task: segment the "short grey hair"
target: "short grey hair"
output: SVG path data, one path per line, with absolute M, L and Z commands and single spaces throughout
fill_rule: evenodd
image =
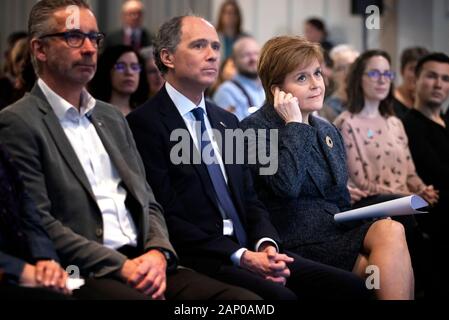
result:
M 37 38 L 49 33 L 53 32 L 54 26 L 51 25 L 51 19 L 54 12 L 62 8 L 73 5 L 81 8 L 85 8 L 90 10 L 91 8 L 87 2 L 83 0 L 39 0 L 32 8 L 29 16 L 28 23 L 28 35 L 30 40 Z M 40 70 L 37 60 L 33 54 L 31 54 L 31 59 L 36 73 L 39 74 Z
M 335 62 L 340 56 L 346 54 L 346 53 L 350 53 L 354 54 L 355 57 L 358 57 L 360 54 L 361 53 L 352 46 L 348 44 L 340 44 L 334 47 L 333 47 L 329 53 L 330 58 Z
M 174 17 L 162 24 L 157 34 L 154 46 L 154 56 L 155 62 L 158 68 L 162 74 L 167 74 L 168 70 L 167 66 L 163 63 L 161 59 L 160 54 L 163 49 L 167 49 L 170 53 L 174 53 L 177 47 L 181 40 L 182 32 L 182 24 L 183 20 L 187 15 L 180 16 Z

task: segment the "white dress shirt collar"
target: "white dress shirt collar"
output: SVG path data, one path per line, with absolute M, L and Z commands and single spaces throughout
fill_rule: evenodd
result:
M 177 90 L 166 80 L 165 87 L 169 96 L 175 105 L 178 111 L 182 117 L 187 127 L 198 150 L 200 150 L 197 137 L 198 136 L 193 123 L 196 121 L 191 111 L 198 107 L 203 108 L 205 114 L 207 115 L 205 104 L 204 93 L 199 104 L 196 105 L 190 100 Z M 227 184 L 228 179 L 221 155 L 215 139 L 212 139 L 212 145 L 214 149 L 216 157 L 218 161 L 224 178 Z M 228 235 L 232 236 L 234 232 L 233 222 L 225 216 L 223 219 L 223 235 Z M 231 260 L 236 266 L 240 266 L 241 257 L 247 249 L 242 247 L 231 255 Z M 275 241 L 269 238 L 264 238 L 259 240 L 256 246 L 256 251 L 258 251 L 260 245 L 266 241 L 269 241 L 274 244 L 279 252 L 279 249 Z M 212 128 L 206 115 L 204 122 L 209 135 L 209 136 L 213 136 Z
M 68 111 L 74 109 L 77 111 L 79 110 L 62 97 L 55 92 L 39 77 L 37 83 L 44 94 L 53 110 L 60 121 L 72 118 L 73 111 Z M 96 100 L 88 93 L 85 88 L 81 93 L 81 106 L 78 113 L 78 116 L 90 115 L 93 111 L 96 104 Z
M 189 99 L 177 90 L 167 81 L 165 84 L 166 89 L 169 96 L 174 103 L 175 105 L 182 117 L 184 117 L 188 114 L 194 109 L 198 107 L 199 107 L 203 109 L 205 114 L 207 115 L 207 113 L 205 103 L 204 94 L 202 95 L 202 99 L 198 105 L 196 105 Z

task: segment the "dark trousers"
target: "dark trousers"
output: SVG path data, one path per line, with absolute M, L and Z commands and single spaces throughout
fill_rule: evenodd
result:
M 261 298 L 255 294 L 247 290 L 218 281 L 188 269 L 180 269 L 167 275 L 167 288 L 165 294 L 166 299 L 171 300 L 260 300 Z M 74 298 L 84 300 L 151 300 L 151 297 L 144 295 L 130 286 L 116 279 L 88 279 L 85 285 L 78 290 L 75 290 L 73 294 Z
M 372 299 L 373 295 L 365 286 L 364 280 L 352 273 L 303 258 L 290 252 L 285 252 L 296 260 L 288 266 L 292 272 L 285 287 L 264 279 L 260 276 L 241 268 L 229 265 L 222 266 L 217 273 L 213 276 L 217 279 L 234 285 L 238 285 L 256 293 L 265 299 L 272 300 L 320 299 L 334 300 L 351 299 L 349 300 Z
M 178 268 L 167 274 L 167 287 L 165 293 L 166 299 L 171 300 L 262 300 L 259 296 L 249 290 L 218 281 L 207 276 L 185 268 Z M 151 300 L 151 297 L 144 295 L 130 286 L 116 279 L 89 279 L 84 286 L 74 292 L 74 297 L 78 299 L 83 299 L 94 300 L 98 299 L 115 300 Z M 132 259 L 142 254 L 132 247 L 126 246 L 117 250 Z
M 0 299 L 3 300 L 70 300 L 72 297 L 65 295 L 61 294 L 49 289 L 43 288 L 33 288 L 23 287 L 16 285 L 12 285 L 2 284 L 0 287 Z

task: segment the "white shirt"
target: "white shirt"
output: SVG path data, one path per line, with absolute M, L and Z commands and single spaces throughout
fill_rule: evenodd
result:
M 204 113 L 204 120 L 207 133 L 212 140 L 211 143 L 214 150 L 215 156 L 218 162 L 224 178 L 227 184 L 227 176 L 222 158 L 219 147 L 213 134 L 212 128 L 207 116 L 207 111 L 205 105 L 204 94 L 199 104 L 195 105 L 192 101 L 183 95 L 167 82 L 166 83 L 166 89 L 168 94 L 178 110 L 184 121 L 186 125 L 198 151 L 201 153 L 200 141 L 201 131 L 201 125 L 200 121 L 197 121 L 191 111 L 198 107 L 203 109 Z
M 197 150 L 202 150 L 199 146 L 200 140 L 198 135 L 201 135 L 200 122 L 196 120 L 191 111 L 196 108 L 199 107 L 203 109 L 205 115 L 204 120 L 207 133 L 212 140 L 211 143 L 216 157 L 226 182 L 227 184 L 227 177 L 220 151 L 216 142 L 216 140 L 213 136 L 212 128 L 208 119 L 205 104 L 204 94 L 198 106 L 195 104 L 172 86 L 167 80 L 165 86 L 168 94 L 182 117 L 197 148 Z M 229 219 L 223 219 L 223 234 L 232 236 L 234 233 L 233 221 Z M 242 255 L 248 249 L 242 248 L 232 254 L 231 259 L 235 265 L 240 265 L 240 260 Z M 277 244 L 270 238 L 263 238 L 258 241 L 256 245 L 256 251 L 263 242 L 268 241 L 272 242 L 277 248 Z
M 82 92 L 80 111 L 48 87 L 43 80 L 39 79 L 38 84 L 56 115 L 82 166 L 90 184 L 103 217 L 103 242 L 105 246 L 115 249 L 125 245 L 137 246 L 137 231 L 133 220 L 125 205 L 126 191 L 120 184 L 121 179 L 104 146 L 94 126 L 89 119 L 97 101 L 85 90 Z

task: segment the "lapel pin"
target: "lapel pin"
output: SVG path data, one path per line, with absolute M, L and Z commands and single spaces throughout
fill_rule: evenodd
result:
M 329 148 L 333 148 L 333 143 L 332 139 L 328 136 L 326 136 L 326 144 L 327 144 Z
M 227 127 L 224 123 L 220 121 L 220 123 L 223 127 L 227 128 Z

